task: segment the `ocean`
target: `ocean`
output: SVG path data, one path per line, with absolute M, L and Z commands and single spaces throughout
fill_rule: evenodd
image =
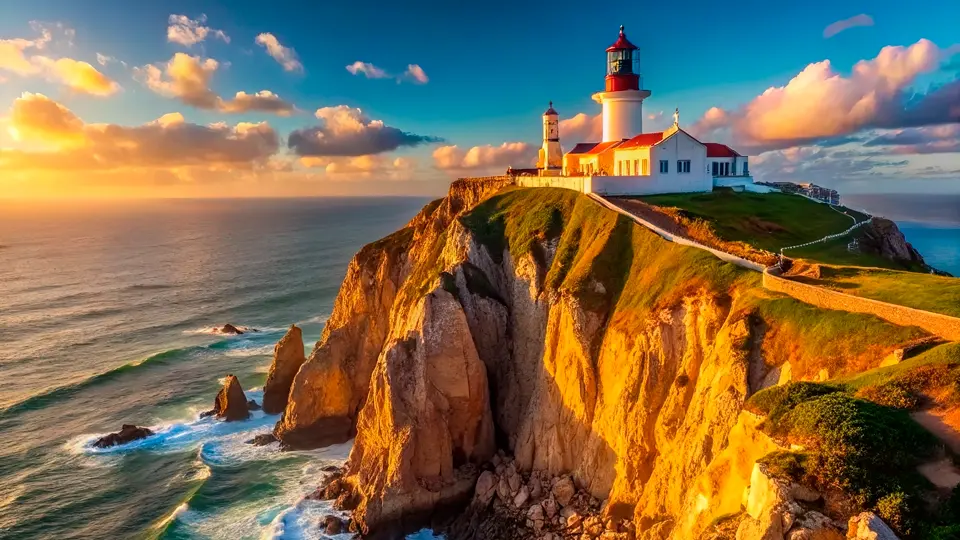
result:
M 162 538 L 166 539 L 321 538 L 318 523 L 331 510 L 327 503 L 300 500 L 316 487 L 320 467 L 346 459 L 349 443 L 309 452 L 276 452 L 276 446 L 256 448 L 243 442 L 271 429 L 278 417 L 257 412 L 248 421 L 228 423 L 198 418 L 198 413 L 211 407 L 222 377 L 236 373 L 248 396 L 259 401 L 273 346 L 292 322 L 301 326 L 308 351 L 319 338 L 351 256 L 364 244 L 398 229 L 428 201 L 416 198 L 298 200 L 184 200 L 66 204 L 0 202 L 0 510 L 0 538 L 22 540 L 44 538 Z M 846 204 L 897 219 L 911 242 L 937 267 L 960 276 L 960 197 L 849 196 Z M 118 448 L 97 450 L 90 445 L 99 435 L 118 430 L 124 422 L 148 426 L 159 435 Z M 220 336 L 211 330 L 225 322 L 260 330 L 237 336 Z

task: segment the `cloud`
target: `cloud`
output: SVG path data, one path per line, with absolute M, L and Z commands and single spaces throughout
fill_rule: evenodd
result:
M 425 84 L 429 82 L 429 78 L 423 69 L 418 64 L 409 64 L 406 71 L 402 74 L 398 76 L 394 76 L 385 70 L 370 63 L 357 61 L 345 67 L 347 71 L 354 75 L 358 75 L 362 74 L 369 79 L 382 79 L 395 78 L 398 83 L 408 81 L 418 84 Z
M 362 74 L 369 79 L 375 79 L 390 78 L 391 76 L 384 70 L 370 63 L 359 61 L 357 61 L 345 67 L 347 71 L 354 75 Z
M 176 53 L 165 65 L 148 65 L 134 69 L 135 77 L 153 91 L 161 95 L 179 100 L 185 104 L 202 109 L 215 110 L 227 113 L 266 112 L 288 117 L 296 110 L 294 106 L 271 91 L 263 90 L 254 94 L 239 92 L 230 100 L 225 100 L 211 89 L 211 78 L 220 65 L 215 59 L 203 59 L 183 53 Z
M 369 178 L 400 180 L 410 179 L 416 167 L 416 162 L 413 158 L 403 157 L 392 158 L 380 155 L 364 155 L 352 157 L 303 157 L 299 159 L 300 165 L 307 168 L 322 169 L 327 177 L 338 180 L 351 180 Z
M 189 47 L 205 40 L 209 36 L 220 39 L 227 43 L 230 43 L 230 38 L 225 32 L 205 26 L 207 19 L 206 15 L 202 14 L 196 19 L 191 19 L 184 15 L 171 14 L 168 19 L 167 38 L 168 42 L 180 44 Z
M 846 30 L 857 27 L 866 27 L 875 25 L 872 17 L 866 14 L 858 14 L 858 15 L 842 20 L 837 21 L 830 24 L 823 30 L 823 38 L 830 38 Z
M 41 146 L 43 150 L 4 150 L 0 156 L 0 170 L 8 171 L 43 170 L 103 170 L 186 167 L 249 166 L 267 161 L 279 149 L 279 136 L 268 123 L 239 123 L 232 127 L 222 123 L 208 126 L 187 123 L 179 113 L 168 114 L 152 122 L 132 127 L 110 124 L 86 124 L 67 108 L 43 95 L 26 93 L 12 104 L 9 123 L 11 130 L 21 140 Z
M 905 160 L 877 159 L 874 155 L 851 151 L 834 151 L 814 146 L 794 147 L 768 152 L 751 158 L 751 168 L 754 175 L 765 181 L 813 182 L 824 185 L 837 185 L 850 181 L 868 179 L 887 174 L 893 174 L 910 164 Z
M 53 40 L 54 29 L 71 44 L 74 34 L 73 30 L 61 25 L 47 26 L 35 22 L 31 25 L 41 35 L 33 40 L 19 38 L 0 40 L 0 69 L 21 76 L 39 76 L 63 85 L 76 92 L 97 96 L 108 96 L 117 92 L 122 88 L 117 83 L 99 71 L 89 63 L 69 58 L 56 58 L 34 53 L 44 50 Z
M 425 72 L 419 65 L 415 64 L 409 64 L 407 69 L 404 74 L 405 77 L 412 79 L 415 83 L 420 84 L 425 84 L 430 80 Z
M 410 147 L 441 141 L 438 138 L 413 134 L 384 124 L 382 120 L 372 120 L 359 109 L 343 105 L 326 107 L 317 110 L 315 116 L 322 121 L 322 125 L 293 131 L 288 138 L 288 146 L 299 156 L 357 156 L 377 154 L 394 150 L 401 147 Z
M 579 113 L 572 117 L 561 120 L 559 124 L 559 132 L 561 141 L 565 143 L 572 148 L 572 145 L 581 142 L 597 142 L 602 140 L 602 115 L 599 114 L 591 116 L 584 113 Z
M 884 47 L 875 58 L 858 62 L 848 77 L 835 72 L 829 60 L 810 64 L 784 86 L 770 88 L 736 111 L 712 107 L 690 130 L 700 137 L 726 136 L 745 150 L 759 151 L 786 148 L 828 138 L 846 135 L 868 128 L 901 128 L 960 121 L 960 79 L 919 94 L 913 94 L 910 88 L 919 75 L 934 71 L 949 54 L 925 38 L 908 47 L 896 46 Z
M 268 54 L 283 66 L 284 70 L 294 72 L 303 72 L 303 66 L 299 60 L 294 49 L 282 46 L 274 35 L 270 33 L 261 33 L 255 38 L 255 42 L 265 48 Z
M 508 167 L 523 168 L 532 166 L 536 158 L 538 149 L 525 142 L 506 142 L 497 147 L 490 145 L 477 146 L 464 150 L 455 145 L 438 147 L 432 154 L 436 168 L 453 171 L 461 171 L 483 169 L 489 170 Z
M 863 147 L 884 147 L 883 153 L 892 154 L 927 154 L 960 152 L 960 124 L 946 124 L 942 125 L 914 128 L 910 128 L 882 133 L 864 142 Z

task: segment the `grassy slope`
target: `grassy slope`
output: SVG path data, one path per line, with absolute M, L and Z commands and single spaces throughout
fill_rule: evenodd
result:
M 801 281 L 822 286 L 845 293 L 943 314 L 960 317 L 960 279 L 920 273 L 872 268 L 838 267 L 822 267 L 820 279 L 806 278 L 795 278 Z
M 782 295 L 773 294 L 761 288 L 759 275 L 722 261 L 701 250 L 667 242 L 623 216 L 606 209 L 586 197 L 568 190 L 544 189 L 510 189 L 486 201 L 460 219 L 495 254 L 507 248 L 515 259 L 532 252 L 537 257 L 537 238 L 542 240 L 559 238 L 556 255 L 546 277 L 546 287 L 575 293 L 588 309 L 610 314 L 610 324 L 632 332 L 641 330 L 651 312 L 674 303 L 684 295 L 703 288 L 736 299 L 732 310 L 759 314 L 770 326 L 765 344 L 767 358 L 791 362 L 794 377 L 815 376 L 823 368 L 832 375 L 861 370 L 876 363 L 895 346 L 925 335 L 920 329 L 895 326 L 871 316 L 819 309 Z M 603 285 L 601 294 L 595 286 L 594 279 Z
M 797 195 L 777 193 L 762 194 L 752 193 L 736 193 L 730 190 L 718 190 L 711 193 L 691 194 L 673 194 L 642 197 L 643 201 L 657 206 L 681 209 L 688 218 L 707 222 L 719 238 L 732 242 L 743 242 L 757 248 L 776 253 L 782 248 L 803 244 L 846 230 L 854 223 L 853 219 L 834 210 L 828 206 Z M 903 269 L 901 265 L 875 255 L 847 252 L 847 245 L 855 233 L 823 243 L 787 251 L 786 255 L 828 264 L 851 265 Z M 840 208 L 858 221 L 868 219 L 866 215 L 842 207 Z

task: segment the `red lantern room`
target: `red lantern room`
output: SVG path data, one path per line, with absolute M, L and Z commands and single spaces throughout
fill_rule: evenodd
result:
M 605 92 L 613 92 L 628 90 L 640 90 L 639 57 L 639 48 L 632 44 L 625 35 L 623 26 L 621 24 L 619 36 L 616 42 L 606 49 L 607 55 L 607 73 L 605 79 Z

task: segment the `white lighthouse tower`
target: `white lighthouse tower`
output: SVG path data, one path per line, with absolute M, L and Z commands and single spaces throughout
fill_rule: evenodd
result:
M 618 39 L 613 45 L 606 49 L 607 55 L 607 68 L 605 80 L 605 91 L 594 94 L 592 98 L 602 105 L 603 142 L 614 141 L 631 138 L 642 133 L 642 101 L 652 94 L 649 90 L 641 89 L 642 85 L 639 68 L 639 49 L 626 38 L 622 24 Z
M 559 170 L 562 168 L 563 154 L 559 140 L 559 116 L 557 112 L 553 107 L 551 101 L 548 108 L 543 115 L 543 143 L 539 153 L 537 167 L 540 169 L 552 169 Z

